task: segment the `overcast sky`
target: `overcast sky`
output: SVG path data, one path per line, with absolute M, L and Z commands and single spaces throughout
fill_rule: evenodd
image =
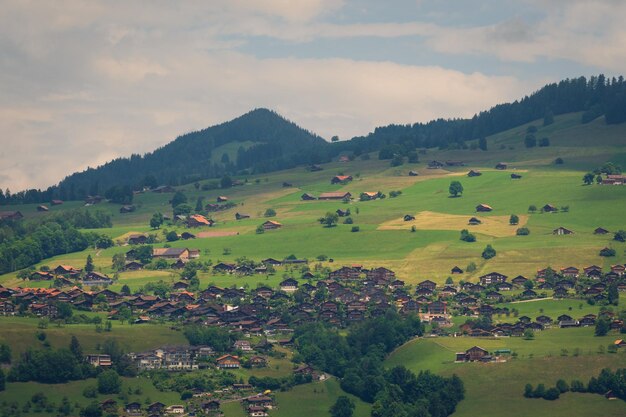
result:
M 53 185 L 70 173 L 104 163 L 112 158 L 150 151 L 181 134 L 226 121 L 257 107 L 271 108 L 296 123 L 327 138 L 338 134 L 342 140 L 367 133 L 377 126 L 393 123 L 411 123 L 441 117 L 467 117 L 501 102 L 513 100 L 561 78 L 598 74 L 616 75 L 626 73 L 626 0 L 393 0 L 335 0 L 71 1 L 0 0 L 0 187 L 15 190 Z

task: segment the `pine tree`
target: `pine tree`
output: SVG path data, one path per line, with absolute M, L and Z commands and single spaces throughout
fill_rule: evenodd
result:
M 93 263 L 93 259 L 91 255 L 88 255 L 87 258 L 85 268 L 85 272 L 90 273 L 88 272 L 93 272 L 95 268 Z
M 82 361 L 83 359 L 83 353 L 82 348 L 77 338 L 73 335 L 72 335 L 69 348 L 78 361 Z

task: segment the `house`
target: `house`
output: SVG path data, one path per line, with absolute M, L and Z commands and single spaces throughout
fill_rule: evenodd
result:
M 226 354 L 216 359 L 216 366 L 221 369 L 230 369 L 239 368 L 240 364 L 239 357 L 234 355 Z
M 558 210 L 559 209 L 555 206 L 551 204 L 546 204 L 540 209 L 544 212 L 557 212 Z
M 143 269 L 143 264 L 137 261 L 129 261 L 131 262 L 127 262 L 124 267 L 124 270 L 130 271 L 139 270 Z
M 308 193 L 305 193 L 301 195 L 301 200 L 306 201 L 316 200 L 316 198 L 312 195 Z
M 417 176 L 420 174 L 416 171 L 412 170 L 410 171 L 409 171 L 408 175 L 411 176 Z
M 298 288 L 298 281 L 293 278 L 287 278 L 279 284 L 281 290 L 287 292 L 295 292 Z
M 476 170 L 470 170 L 467 174 L 468 177 L 474 177 L 481 176 L 482 174 L 480 171 Z
M 147 408 L 147 412 L 149 416 L 156 415 L 160 415 L 164 412 L 165 408 L 165 404 L 164 404 L 160 402 L 155 402 L 153 403 L 148 405 Z
M 507 276 L 497 272 L 491 272 L 480 277 L 480 283 L 483 285 L 489 285 L 491 284 L 504 282 L 506 280 Z
M 335 175 L 331 180 L 331 184 L 339 184 L 351 181 L 353 180 L 352 176 L 339 175 Z
M 86 274 L 83 279 L 83 284 L 88 286 L 101 285 L 109 285 L 113 283 L 112 279 L 106 275 L 95 271 L 93 271 Z
M 119 213 L 121 214 L 125 214 L 133 212 L 137 209 L 136 208 L 134 205 L 125 205 L 121 207 L 120 206 Z
M 197 237 L 193 234 L 188 232 L 183 232 L 182 234 L 181 232 L 180 238 L 183 240 L 195 239 Z
M 597 234 L 604 235 L 609 233 L 609 231 L 601 227 L 599 227 L 594 230 L 594 234 Z
M 321 200 L 340 200 L 349 199 L 352 197 L 351 193 L 347 192 L 328 192 L 326 193 L 321 193 L 318 199 Z
M 127 414 L 132 415 L 141 415 L 141 404 L 137 402 L 133 402 L 125 405 L 125 410 Z
M 360 195 L 360 200 L 363 201 L 377 200 L 380 196 L 380 192 L 362 192 Z
M 263 229 L 266 230 L 272 230 L 277 229 L 282 227 L 282 224 L 278 222 L 272 220 L 268 220 L 262 224 Z
M 200 405 L 201 408 L 204 413 L 210 413 L 219 410 L 220 406 L 220 401 L 216 399 L 212 399 L 207 401 L 203 401 Z
M 226 202 L 228 201 L 228 197 L 224 196 L 218 196 L 216 200 L 218 203 L 222 202 Z
M 495 166 L 495 169 L 502 170 L 506 170 L 508 166 L 507 163 L 501 162 Z
M 430 290 L 433 291 L 436 289 L 436 283 L 432 281 L 428 280 L 425 280 L 417 284 L 417 288 L 425 288 Z
M 54 269 L 54 273 L 57 275 L 68 276 L 73 277 L 78 276 L 81 272 L 81 270 L 68 265 L 59 265 Z
M 513 289 L 513 285 L 511 283 L 504 282 L 496 284 L 496 287 L 498 291 L 510 291 Z
M 389 269 L 382 267 L 378 267 L 370 270 L 366 272 L 366 278 L 370 281 L 382 281 L 389 282 L 395 279 L 395 272 Z
M 456 353 L 456 361 L 481 361 L 484 357 L 488 356 L 488 351 L 478 346 L 474 346 L 464 352 Z
M 489 212 L 493 210 L 494 209 L 490 206 L 486 204 L 480 204 L 476 206 L 476 211 L 479 212 Z
M 89 354 L 85 356 L 85 358 L 86 362 L 95 367 L 108 367 L 112 365 L 112 363 L 110 355 L 106 354 Z
M 569 235 L 574 234 L 574 232 L 570 230 L 563 227 L 558 227 L 558 228 L 553 230 L 553 234 L 556 235 Z
M 415 220 L 415 216 L 407 214 L 403 218 L 404 221 L 411 221 Z
M 475 217 L 471 217 L 468 222 L 469 225 L 478 225 L 482 224 L 482 221 L 479 219 Z
M 269 364 L 266 358 L 262 356 L 252 356 L 249 360 L 249 364 L 253 367 L 265 367 Z
M 614 346 L 615 346 L 619 348 L 626 348 L 626 340 L 622 339 L 619 339 L 614 342 Z
M 245 340 L 236 340 L 233 345 L 233 349 L 237 350 L 241 350 L 243 352 L 252 352 L 253 350 L 251 345 L 249 341 Z
M 29 280 L 32 281 L 50 280 L 54 279 L 55 275 L 49 272 L 41 271 L 35 271 L 29 276 Z
M 207 219 L 206 217 L 199 214 L 193 214 L 187 217 L 187 226 L 190 227 L 198 227 L 207 226 L 212 227 L 215 222 L 211 219 Z
M 445 164 L 439 161 L 434 160 L 429 162 L 427 168 L 430 169 L 436 169 L 443 168 L 444 165 Z
M 451 274 L 463 274 L 464 272 L 460 267 L 456 266 L 454 266 L 451 270 Z
M 428 314 L 433 315 L 445 315 L 447 312 L 447 306 L 445 302 L 439 301 L 435 301 L 430 303 L 429 303 L 427 307 L 428 311 Z
M 47 206 L 43 205 L 38 205 L 36 209 L 39 212 L 48 212 L 49 210 L 49 208 Z
M 127 243 L 131 245 L 142 245 L 147 243 L 148 239 L 147 235 L 141 234 L 130 234 L 127 239 Z
M 616 264 L 618 265 L 612 265 L 611 268 L 611 273 L 615 274 L 621 277 L 622 276 L 625 274 L 626 270 L 626 265 Z
M 0 211 L 0 221 L 3 220 L 18 220 L 23 218 L 24 217 L 20 211 Z
M 579 269 L 575 267 L 571 266 L 570 267 L 562 268 L 560 270 L 561 275 L 565 277 L 574 278 L 578 278 L 579 274 Z
M 174 259 L 190 259 L 190 253 L 189 249 L 185 248 L 153 248 L 153 258 Z
M 309 171 L 314 172 L 320 171 L 324 169 L 319 165 L 315 164 L 312 164 L 308 169 Z
M 510 177 L 512 178 L 510 179 L 521 179 L 522 177 L 522 176 L 518 174 L 512 173 Z
M 239 220 L 246 219 L 250 218 L 250 215 L 245 214 L 237 212 L 235 215 L 236 220 Z
M 185 407 L 182 405 L 172 405 L 165 408 L 165 413 L 168 414 L 184 414 L 185 412 Z

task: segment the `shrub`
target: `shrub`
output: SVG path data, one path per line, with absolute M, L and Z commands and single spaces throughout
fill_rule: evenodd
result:
M 351 232 L 358 232 L 360 231 L 360 227 L 358 226 L 353 226 L 351 230 Z
M 346 224 L 353 224 L 353 219 L 350 217 L 346 217 L 343 223 Z
M 476 238 L 474 234 L 470 233 L 467 229 L 464 229 L 461 231 L 460 240 L 467 242 L 475 242 L 476 240 Z
M 276 211 L 274 209 L 270 208 L 269 208 L 265 211 L 264 216 L 265 217 L 275 217 L 276 215 Z
M 599 255 L 605 257 L 613 257 L 616 255 L 616 251 L 614 249 L 610 248 L 603 248 L 602 250 L 601 248 Z
M 530 232 L 528 228 L 524 227 L 520 228 L 519 227 L 516 231 L 516 235 L 521 236 L 525 236 L 530 234 Z
M 488 244 L 483 251 L 481 256 L 485 259 L 487 260 L 492 258 L 496 256 L 496 250 L 489 244 Z

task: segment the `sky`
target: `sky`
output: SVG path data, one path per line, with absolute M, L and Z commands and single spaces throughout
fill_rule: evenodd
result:
M 337 134 L 342 140 L 365 134 L 384 124 L 425 122 L 435 118 L 469 117 L 494 105 L 523 97 L 551 81 L 603 73 L 610 76 L 626 73 L 626 1 L 616 0 L 401 0 L 270 0 L 150 1 L 0 0 L 0 188 L 16 190 L 51 186 L 73 172 L 97 166 L 115 158 L 152 151 L 184 133 L 224 122 L 259 107 L 271 108 L 288 119 L 327 139 Z

